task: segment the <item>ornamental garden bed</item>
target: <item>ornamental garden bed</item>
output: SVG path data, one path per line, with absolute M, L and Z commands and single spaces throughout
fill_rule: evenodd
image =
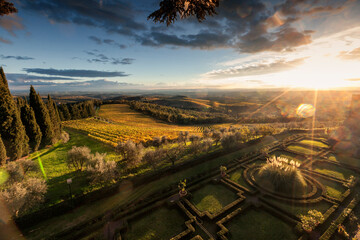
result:
M 275 151 L 271 153 L 271 156 L 281 157 L 286 158 L 290 160 L 299 161 L 297 162 L 302 162 L 306 160 L 307 159 L 303 157 L 290 152 L 278 150 L 279 151 Z
M 322 161 L 316 161 L 312 166 L 313 170 L 319 173 L 333 177 L 334 177 L 341 180 L 348 180 L 350 176 L 358 176 L 358 175 L 355 171 L 342 167 L 338 165 Z
M 347 189 L 342 183 L 327 179 L 320 177 L 316 179 L 323 184 L 324 188 L 325 186 L 327 196 L 328 196 L 337 200 L 340 201 L 343 199 L 343 195 Z
M 239 198 L 239 197 L 235 192 L 228 188 L 224 185 L 220 184 L 208 184 L 192 192 L 192 197 L 190 201 L 200 212 L 208 212 L 213 215 L 219 213 L 224 208 Z
M 318 153 L 320 152 L 315 149 L 311 149 L 311 147 L 308 148 L 306 147 L 301 146 L 294 144 L 289 146 L 288 145 L 287 149 L 295 153 L 301 154 L 304 155 L 315 155 L 320 154 Z
M 124 234 L 124 239 L 129 240 L 167 240 L 173 237 L 186 230 L 185 221 L 187 220 L 186 216 L 180 210 L 176 208 L 169 208 L 164 206 L 155 210 L 142 215 L 134 219 L 129 221 L 129 226 L 128 230 Z
M 232 240 L 243 239 L 288 239 L 286 240 L 298 239 L 298 236 L 293 232 L 293 227 L 280 219 L 261 209 L 250 208 L 242 212 L 233 218 L 227 223 L 225 223 L 225 226 L 228 230 L 228 239 L 234 239 Z
M 310 147 L 312 146 L 322 148 L 329 148 L 329 145 L 324 143 L 324 142 L 316 140 L 306 139 L 299 141 L 299 143 L 309 145 Z
M 277 200 L 270 198 L 266 198 L 266 201 L 275 206 L 285 211 L 298 218 L 302 215 L 306 215 L 307 214 L 309 210 L 313 210 L 314 209 L 324 214 L 332 207 L 334 206 L 334 204 L 330 202 L 325 200 L 321 200 L 318 202 L 306 202 L 302 203 L 296 202 L 285 202 Z
M 243 168 L 236 170 L 233 172 L 229 174 L 230 180 L 244 187 L 249 190 L 252 190 L 253 188 L 247 182 L 244 178 L 243 176 L 244 170 Z
M 331 161 L 338 163 L 349 165 L 349 166 L 354 167 L 360 169 L 360 159 L 355 158 L 350 156 L 348 156 L 344 154 L 329 154 L 327 157 L 328 160 Z

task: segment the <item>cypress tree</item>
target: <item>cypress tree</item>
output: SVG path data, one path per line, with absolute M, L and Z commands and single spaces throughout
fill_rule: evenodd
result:
M 8 86 L 6 77 L 2 68 L 0 68 L 0 134 L 8 156 L 11 160 L 15 160 L 29 153 L 28 138 L 25 132 L 25 128 L 22 124 L 19 111 L 17 106 L 10 93 Z
M 6 158 L 7 158 L 6 154 L 6 150 L 3 142 L 1 138 L 1 135 L 0 138 L 0 166 L 5 164 L 6 162 Z
M 34 151 L 37 151 L 40 145 L 42 137 L 42 134 L 39 126 L 36 121 L 35 114 L 33 110 L 29 105 L 25 103 L 21 108 L 21 119 L 25 127 L 26 133 L 29 138 L 29 144 L 30 148 Z
M 68 104 L 61 104 L 59 107 L 60 112 L 61 112 L 63 117 L 62 121 L 66 121 L 71 120 L 71 117 L 68 106 L 66 105 Z
M 60 136 L 61 132 L 61 123 L 59 115 L 56 104 L 55 103 L 50 96 L 49 94 L 48 96 L 47 107 L 49 112 L 50 118 L 52 124 L 54 135 L 54 136 L 57 140 Z
M 54 136 L 54 132 L 52 128 L 52 125 L 50 117 L 49 112 L 45 104 L 41 98 L 39 94 L 38 95 L 32 85 L 30 88 L 30 97 L 29 95 L 31 109 L 32 108 L 33 109 L 35 114 L 36 120 L 41 130 L 42 135 L 41 146 L 43 147 L 47 145 L 52 145 L 55 141 Z

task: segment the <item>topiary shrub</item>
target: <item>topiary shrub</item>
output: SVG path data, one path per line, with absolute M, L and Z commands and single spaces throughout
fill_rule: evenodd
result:
M 286 158 L 273 156 L 273 157 L 267 159 L 267 162 L 260 169 L 257 177 L 259 181 L 263 186 L 271 189 L 275 191 L 288 194 L 299 193 L 304 193 L 307 185 L 305 180 L 301 172 L 298 168 L 301 165 L 297 162 L 292 160 L 290 161 Z

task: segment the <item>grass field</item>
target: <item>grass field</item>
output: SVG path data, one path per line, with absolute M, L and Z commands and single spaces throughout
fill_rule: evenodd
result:
M 281 201 L 271 199 L 267 199 L 267 201 L 292 214 L 299 217 L 301 215 L 305 215 L 309 212 L 307 211 L 314 209 L 319 211 L 324 214 L 332 205 L 331 203 L 325 201 L 321 201 L 317 203 L 310 204 L 308 203 L 301 205 L 297 205 L 284 202 L 279 202 Z
M 176 209 L 168 209 L 163 207 L 145 215 L 141 218 L 129 222 L 130 227 L 128 231 L 125 236 L 127 240 L 167 240 L 185 230 L 185 226 L 184 223 L 186 220 L 180 212 Z
M 288 146 L 288 149 L 295 152 L 302 154 L 311 155 L 316 155 L 318 152 L 314 150 L 309 149 L 311 148 L 306 148 L 301 146 L 295 145 L 292 145 Z
M 89 136 L 100 141 L 113 146 L 116 146 L 118 142 L 123 142 L 131 139 L 136 142 L 152 140 L 155 137 L 160 137 L 165 135 L 170 139 L 175 139 L 180 131 L 189 131 L 190 134 L 199 134 L 196 126 L 181 126 L 162 122 L 145 115 L 132 110 L 125 104 L 110 104 L 102 106 L 97 116 L 110 120 L 110 123 L 92 118 L 67 121 L 63 123 L 65 126 L 86 132 Z
M 237 199 L 237 195 L 233 192 L 222 185 L 218 184 L 208 184 L 192 193 L 194 198 L 191 200 L 200 211 L 207 211 L 213 214 L 218 212 L 224 207 Z
M 341 199 L 342 194 L 346 191 L 346 189 L 341 183 L 335 182 L 321 178 L 318 178 L 319 182 L 323 184 L 325 187 L 327 195 L 329 196 L 337 199 Z
M 304 139 L 306 140 L 302 140 L 298 143 L 308 144 L 306 145 L 312 146 L 324 148 L 328 148 L 330 146 L 326 144 L 324 144 L 324 143 L 320 141 L 312 140 Z
M 119 188 L 119 193 L 107 198 L 91 203 L 79 207 L 73 211 L 38 224 L 31 228 L 32 232 L 26 232 L 27 239 L 43 239 L 47 236 L 74 226 L 84 221 L 84 220 L 92 218 L 98 215 L 109 211 L 117 206 L 136 201 L 139 197 L 144 198 L 159 190 L 167 187 L 171 184 L 178 183 L 179 180 L 186 178 L 190 178 L 199 174 L 208 172 L 212 169 L 217 168 L 222 165 L 227 163 L 232 160 L 240 157 L 245 153 L 253 151 L 254 149 L 261 148 L 265 145 L 272 143 L 269 138 L 266 140 L 236 152 L 228 154 L 218 158 L 212 159 L 188 169 L 183 170 L 155 181 L 134 188 L 131 182 L 125 180 Z M 279 138 L 279 140 L 287 137 L 289 135 L 284 135 Z M 272 140 L 277 141 L 274 137 Z
M 342 167 L 336 166 L 337 165 L 321 162 L 317 162 L 313 164 L 313 170 L 320 173 L 324 174 L 341 179 L 342 180 L 348 180 L 351 175 L 356 176 L 357 174 L 353 171 Z
M 244 179 L 242 175 L 244 170 L 245 169 L 240 169 L 230 174 L 230 179 L 235 182 L 244 187 L 250 190 L 253 188 L 244 180 Z
M 226 226 L 229 230 L 230 234 L 230 239 L 236 240 L 241 239 L 284 239 L 288 240 L 297 239 L 297 236 L 292 232 L 292 227 L 287 224 L 279 219 L 264 211 L 260 210 L 251 209 L 240 214 L 230 221 L 228 225 Z
M 337 154 L 335 155 L 331 154 L 328 158 L 328 160 L 336 162 L 341 163 L 347 164 L 354 167 L 360 168 L 360 159 L 354 158 L 350 156 L 343 155 Z
M 79 194 L 85 192 L 91 191 L 92 188 L 88 182 L 85 174 L 81 172 L 75 172 L 73 168 L 69 168 L 66 162 L 67 152 L 74 146 L 86 146 L 90 148 L 93 153 L 98 152 L 103 153 L 107 153 L 107 158 L 110 160 L 115 160 L 118 158 L 113 150 L 110 146 L 101 143 L 82 134 L 70 129 L 66 129 L 70 136 L 70 140 L 65 144 L 60 142 L 49 148 L 41 150 L 30 155 L 30 159 L 37 162 L 41 161 L 47 181 L 48 187 L 48 191 L 46 195 L 47 201 L 50 205 L 60 201 L 64 198 L 68 198 L 69 194 L 69 190 L 65 179 L 71 178 L 73 179 L 72 188 L 73 194 Z M 39 169 L 34 175 L 41 177 L 45 177 L 44 176 Z

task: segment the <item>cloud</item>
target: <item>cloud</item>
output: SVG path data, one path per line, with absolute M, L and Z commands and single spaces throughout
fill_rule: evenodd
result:
M 352 78 L 350 79 L 346 79 L 346 81 L 360 81 L 360 78 Z
M 18 30 L 22 30 L 24 29 L 24 25 L 21 22 L 21 18 L 16 15 L 12 14 L 13 15 L 4 16 L 0 17 L 0 27 L 4 29 L 8 32 L 13 36 L 16 36 L 15 31 Z
M 358 48 L 356 48 L 350 51 L 343 51 L 337 56 L 343 59 L 350 60 L 360 60 L 360 47 Z
M 111 39 L 101 39 L 95 36 L 89 36 L 89 39 L 96 43 L 96 44 L 100 45 L 105 44 L 115 46 L 120 48 L 121 49 L 125 49 L 126 47 L 126 45 L 122 44 L 120 44 Z
M 22 83 L 36 81 L 53 81 L 60 80 L 62 81 L 67 80 L 72 81 L 77 80 L 79 80 L 75 78 L 61 77 L 54 77 L 38 76 L 25 74 L 11 73 L 7 73 L 6 76 L 8 80 L 13 82 Z
M 189 23 L 200 29 L 197 33 L 187 34 L 172 30 L 164 31 L 159 31 L 154 28 L 149 32 L 138 35 L 135 39 L 143 45 L 159 47 L 165 46 L 188 47 L 202 49 L 227 48 L 233 48 L 245 53 L 254 53 L 266 51 L 273 51 L 278 52 L 287 51 L 291 51 L 300 46 L 312 43 L 312 34 L 315 32 L 311 30 L 301 30 L 294 27 L 293 23 L 301 20 L 305 17 L 318 13 L 327 14 L 332 14 L 337 13 L 345 9 L 345 5 L 348 1 L 342 0 L 335 3 L 331 3 L 325 0 L 286 0 L 283 4 L 272 5 L 271 3 L 259 0 L 224 0 L 218 9 L 218 15 L 199 24 L 194 20 L 188 20 L 183 22 L 183 24 Z
M 15 90 L 25 90 L 29 89 L 30 85 L 35 85 L 37 90 L 47 91 L 47 92 L 56 90 L 57 92 L 62 91 L 99 91 L 100 88 L 102 92 L 103 91 L 110 91 L 119 90 L 122 88 L 135 88 L 141 85 L 135 84 L 130 83 L 122 82 L 111 81 L 103 79 L 84 81 L 76 81 L 61 83 L 53 81 L 49 81 L 45 79 L 31 80 L 23 82 L 15 82 L 9 79 L 9 85 L 10 89 Z
M 44 0 L 21 0 L 22 8 L 43 15 L 53 22 L 62 23 L 71 23 L 102 28 L 108 32 L 131 36 L 134 35 L 135 31 L 146 29 L 145 25 L 135 20 L 137 13 L 130 1 L 125 1 L 121 0 L 115 1 L 105 1 L 100 5 L 98 0 L 54 0 L 50 1 Z
M 84 51 L 89 55 L 94 57 L 92 58 L 87 60 L 88 62 L 93 63 L 105 63 L 103 64 L 110 63 L 116 65 L 127 65 L 131 64 L 136 60 L 132 58 L 124 58 L 120 59 L 118 58 L 108 57 L 105 55 L 101 53 L 97 53 L 100 51 L 95 50 L 93 51 Z
M 3 59 L 8 59 L 23 60 L 34 60 L 34 58 L 25 56 L 10 56 L 0 55 L 0 58 Z
M 291 69 L 304 63 L 305 58 L 301 58 L 288 61 L 283 59 L 279 60 L 269 63 L 265 63 L 245 64 L 239 66 L 226 69 L 216 70 L 204 74 L 204 77 L 208 79 L 221 79 L 225 78 L 244 77 L 249 76 L 262 75 L 279 72 Z M 258 81 L 256 80 L 247 80 L 250 81 Z
M 28 73 L 32 73 L 46 75 L 54 76 L 75 77 L 93 78 L 94 77 L 125 77 L 130 75 L 123 72 L 112 72 L 106 71 L 88 70 L 68 69 L 55 69 L 51 68 L 47 69 L 39 68 L 25 68 L 24 71 Z
M 278 4 L 263 0 L 222 0 L 217 15 L 201 23 L 191 18 L 175 24 L 168 28 L 154 24 L 145 20 L 157 1 L 136 1 L 112 0 L 106 1 L 92 0 L 54 0 L 50 1 L 44 0 L 22 0 L 23 8 L 46 16 L 50 21 L 60 23 L 71 23 L 102 28 L 109 33 L 116 33 L 126 36 L 144 46 L 157 47 L 186 47 L 200 49 L 232 48 L 244 53 L 254 53 L 268 51 L 280 52 L 285 51 L 292 51 L 297 47 L 312 43 L 313 29 L 303 29 L 294 23 L 313 16 L 324 17 L 341 12 L 348 6 L 351 0 L 330 1 L 326 0 L 285 0 Z M 121 47 L 125 47 L 111 39 L 103 39 L 96 36 L 89 36 L 91 40 L 98 44 L 107 44 Z M 148 7 L 139 7 L 143 4 Z
M 7 44 L 10 44 L 13 43 L 9 40 L 5 39 L 1 37 L 0 38 L 0 42 Z
M 227 48 L 231 46 L 229 40 L 229 36 L 220 33 L 210 32 L 205 32 L 197 34 L 191 34 L 178 36 L 173 34 L 168 34 L 160 32 L 152 32 L 149 34 L 137 37 L 137 41 L 141 43 L 142 45 L 147 46 L 160 47 L 168 45 L 179 47 L 188 47 L 202 49 Z

